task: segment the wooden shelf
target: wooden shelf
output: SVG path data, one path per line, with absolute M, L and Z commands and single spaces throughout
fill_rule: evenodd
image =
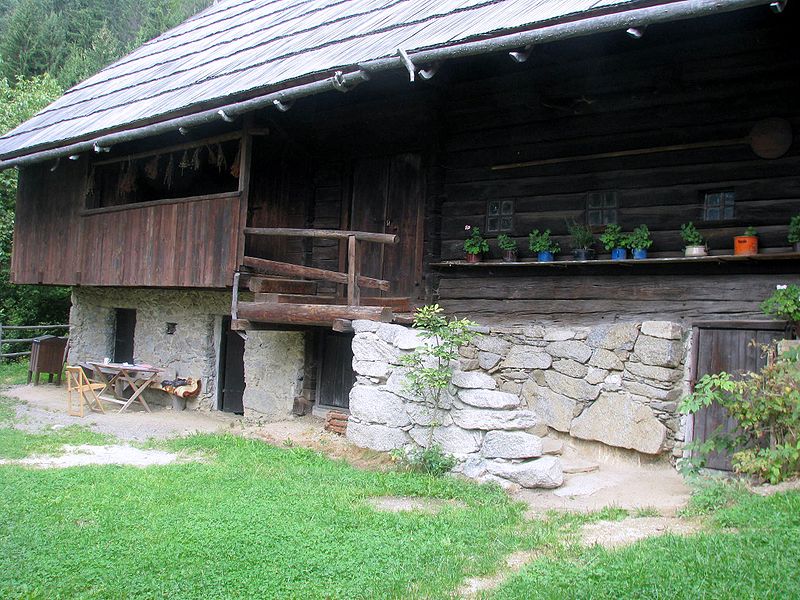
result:
M 472 263 L 463 260 L 443 261 L 430 264 L 434 268 L 518 268 L 522 267 L 549 268 L 566 268 L 579 266 L 583 267 L 597 265 L 607 266 L 609 265 L 623 268 L 653 265 L 707 263 L 736 263 L 766 261 L 793 260 L 800 260 L 800 253 L 794 252 L 780 252 L 778 253 L 764 253 L 750 256 L 718 255 L 699 257 L 664 257 L 641 259 L 637 260 L 631 259 L 616 261 L 608 259 L 599 259 L 582 261 L 572 260 L 558 260 L 551 262 L 539 262 L 532 258 L 509 262 L 495 259 Z

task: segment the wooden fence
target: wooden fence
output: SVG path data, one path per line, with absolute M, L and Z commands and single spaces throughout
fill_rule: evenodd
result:
M 36 337 L 24 338 L 11 338 L 7 339 L 4 333 L 8 331 L 17 332 L 23 331 L 34 332 L 41 332 L 57 330 L 69 330 L 69 325 L 4 325 L 0 324 L 0 363 L 9 358 L 14 358 L 22 356 L 28 356 L 32 353 L 30 350 L 19 352 L 3 352 L 3 344 L 17 344 L 30 345 Z M 13 335 L 19 335 L 18 332 Z

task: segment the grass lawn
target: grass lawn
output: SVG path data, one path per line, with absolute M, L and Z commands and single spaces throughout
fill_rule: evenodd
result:
M 27 383 L 27 375 L 29 364 L 28 359 L 20 361 L 12 362 L 3 362 L 0 366 L 0 385 L 15 385 Z
M 624 518 L 624 511 L 610 509 L 593 516 L 555 516 L 525 523 L 522 506 L 512 502 L 498 488 L 405 473 L 361 471 L 300 448 L 280 448 L 232 436 L 204 435 L 166 442 L 166 449 L 204 456 L 204 461 L 141 469 L 116 466 L 42 470 L 0 465 L 0 598 L 452 598 L 466 577 L 493 573 L 509 553 L 522 549 L 540 549 L 542 557 L 508 580 L 492 598 L 796 598 L 800 589 L 800 495 L 793 493 L 763 499 L 713 486 L 699 495 L 699 512 L 711 513 L 709 531 L 691 538 L 654 538 L 614 552 L 574 544 L 577 528 L 588 520 Z M 12 419 L 8 403 L 0 402 L 0 458 L 19 457 L 32 452 L 57 452 L 63 443 L 105 443 L 109 439 L 76 427 L 32 435 L 7 428 Z M 464 505 L 448 507 L 438 514 L 377 512 L 366 502 L 370 496 L 403 495 L 460 500 Z

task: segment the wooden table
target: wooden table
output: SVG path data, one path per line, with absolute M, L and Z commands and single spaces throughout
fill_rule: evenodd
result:
M 98 393 L 98 397 L 106 401 L 122 405 L 118 412 L 123 412 L 135 401 L 140 402 L 149 413 L 151 411 L 142 394 L 149 387 L 154 383 L 157 377 L 163 370 L 154 366 L 139 364 L 89 362 L 93 369 L 97 378 L 104 386 Z M 123 394 L 127 386 L 133 390 L 133 394 L 127 399 Z

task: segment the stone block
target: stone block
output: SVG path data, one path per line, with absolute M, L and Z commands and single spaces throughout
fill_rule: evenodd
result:
M 629 361 L 625 368 L 633 375 L 643 378 L 659 382 L 672 383 L 679 381 L 683 376 L 683 370 L 660 367 L 641 363 L 633 361 Z
M 626 395 L 615 393 L 603 393 L 595 402 L 573 421 L 570 431 L 571 435 L 578 438 L 599 441 L 608 445 L 631 449 L 648 454 L 656 454 L 661 451 L 666 440 L 667 429 L 655 416 L 649 408 L 633 401 Z
M 357 385 L 352 388 L 349 398 L 349 404 L 350 414 L 361 421 L 366 422 L 383 424 L 393 427 L 401 427 L 412 423 L 405 409 L 403 400 L 394 394 L 374 387 Z
M 542 438 L 525 432 L 509 431 L 488 431 L 484 438 L 481 453 L 486 458 L 523 459 L 540 457 L 543 453 Z
M 476 359 L 465 359 L 463 358 L 459 360 L 459 369 L 464 372 L 471 371 L 477 371 L 480 367 L 479 361 Z
M 609 373 L 606 370 L 593 367 L 589 368 L 585 378 L 588 383 L 595 385 L 604 382 Z
M 552 368 L 558 372 L 576 378 L 585 378 L 588 372 L 588 368 L 579 362 L 569 359 L 562 359 L 553 361 Z
M 400 429 L 378 424 L 366 423 L 350 420 L 346 430 L 346 437 L 357 446 L 374 450 L 386 452 L 405 446 L 409 441 L 408 434 Z
M 543 337 L 544 341 L 550 342 L 572 340 L 575 336 L 575 331 L 568 329 L 549 329 L 551 330 L 546 330 Z
M 649 400 L 678 400 L 683 394 L 680 388 L 665 389 L 648 385 L 644 383 L 633 381 L 623 381 L 623 388 L 632 394 L 646 398 Z
M 398 349 L 407 351 L 416 349 L 429 343 L 429 340 L 423 337 L 419 331 L 405 327 L 403 327 L 401 331 L 397 333 L 394 339 L 394 344 Z
M 546 353 L 526 345 L 515 345 L 511 347 L 501 367 L 516 369 L 548 369 L 552 363 L 551 357 Z
M 543 454 L 548 455 L 558 455 L 562 454 L 564 449 L 564 445 L 563 441 L 556 438 L 549 437 L 545 437 L 542 441 L 543 445 Z
M 609 374 L 605 379 L 602 385 L 602 389 L 608 391 L 619 391 L 622 387 L 622 374 L 617 372 Z
M 677 340 L 681 339 L 683 331 L 681 326 L 677 323 L 666 321 L 644 321 L 641 326 L 641 333 L 649 336 L 671 340 Z
M 684 344 L 679 340 L 670 340 L 643 335 L 637 339 L 634 349 L 634 357 L 640 362 L 648 365 L 672 368 L 677 367 L 683 359 L 684 353 Z
M 478 349 L 484 352 L 489 352 L 494 354 L 503 355 L 508 351 L 511 346 L 511 344 L 501 338 L 491 335 L 483 335 L 476 338 L 473 343 Z
M 455 424 L 465 429 L 486 431 L 498 429 L 503 430 L 524 430 L 535 426 L 539 421 L 534 413 L 528 410 L 506 410 L 462 409 L 452 411 L 451 415 Z
M 536 339 L 540 340 L 544 338 L 545 333 L 545 329 L 541 326 L 538 325 L 526 326 L 522 334 L 527 338 Z
M 522 396 L 528 406 L 537 416 L 543 422 L 548 426 L 558 431 L 567 432 L 576 413 L 578 407 L 577 402 L 573 399 L 554 392 L 546 387 L 538 386 L 534 381 L 530 380 L 523 386 Z
M 496 382 L 492 377 L 484 373 L 472 371 L 470 372 L 455 372 L 452 377 L 452 384 L 457 387 L 471 389 L 486 389 L 491 390 L 496 388 Z
M 375 321 L 367 320 L 353 320 L 352 325 L 353 329 L 356 334 L 361 333 L 375 333 L 378 329 L 381 323 Z
M 520 400 L 519 396 L 507 392 L 485 389 L 461 389 L 458 394 L 459 399 L 465 404 L 471 406 L 480 408 L 503 409 L 517 408 L 520 404 Z
M 407 403 L 405 409 L 412 423 L 419 426 L 427 427 L 437 425 L 447 426 L 452 424 L 452 419 L 447 410 L 441 409 L 436 409 L 432 407 L 421 404 L 411 403 Z
M 601 348 L 609 350 L 631 350 L 633 347 L 639 333 L 639 329 L 635 323 L 620 323 L 617 324 L 599 327 L 591 331 L 587 339 L 588 345 L 594 348 Z
M 588 361 L 592 354 L 591 348 L 581 341 L 568 341 L 552 342 L 546 346 L 546 352 L 554 357 L 571 359 L 583 363 Z
M 378 361 L 390 363 L 396 363 L 400 354 L 398 350 L 390 344 L 380 339 L 374 333 L 359 333 L 354 336 L 352 344 L 353 355 L 355 360 L 364 361 Z
M 479 367 L 485 370 L 490 370 L 497 366 L 500 361 L 502 357 L 498 354 L 493 353 L 489 352 L 479 352 L 478 355 Z
M 625 367 L 623 361 L 613 352 L 609 350 L 601 348 L 598 348 L 594 350 L 588 364 L 592 366 L 604 369 L 622 371 Z
M 490 474 L 509 480 L 520 485 L 525 488 L 556 488 L 563 484 L 563 473 L 559 459 L 553 456 L 543 456 L 545 457 L 519 463 L 503 463 L 492 461 L 486 461 L 486 468 Z
M 406 330 L 406 328 L 401 325 L 386 323 L 381 323 L 375 332 L 378 338 L 388 343 L 393 345 L 398 334 Z
M 392 367 L 388 363 L 382 362 L 365 361 L 353 360 L 353 370 L 358 375 L 380 379 L 384 380 L 388 378 L 391 373 Z
M 471 346 L 463 346 L 459 348 L 458 353 L 460 356 L 469 359 L 476 359 L 478 356 L 478 352 L 476 348 Z
M 595 400 L 598 396 L 600 392 L 600 386 L 589 384 L 586 380 L 573 378 L 551 370 L 545 372 L 545 380 L 549 388 L 554 392 L 584 402 Z
M 460 455 L 471 454 L 476 452 L 480 449 L 481 441 L 481 433 L 476 431 L 467 431 L 458 427 L 452 426 L 447 427 L 438 427 L 434 428 L 432 437 L 433 443 L 441 445 L 443 451 L 449 454 Z M 431 439 L 431 432 L 429 427 L 415 427 L 408 432 L 411 437 L 419 446 L 427 447 Z

